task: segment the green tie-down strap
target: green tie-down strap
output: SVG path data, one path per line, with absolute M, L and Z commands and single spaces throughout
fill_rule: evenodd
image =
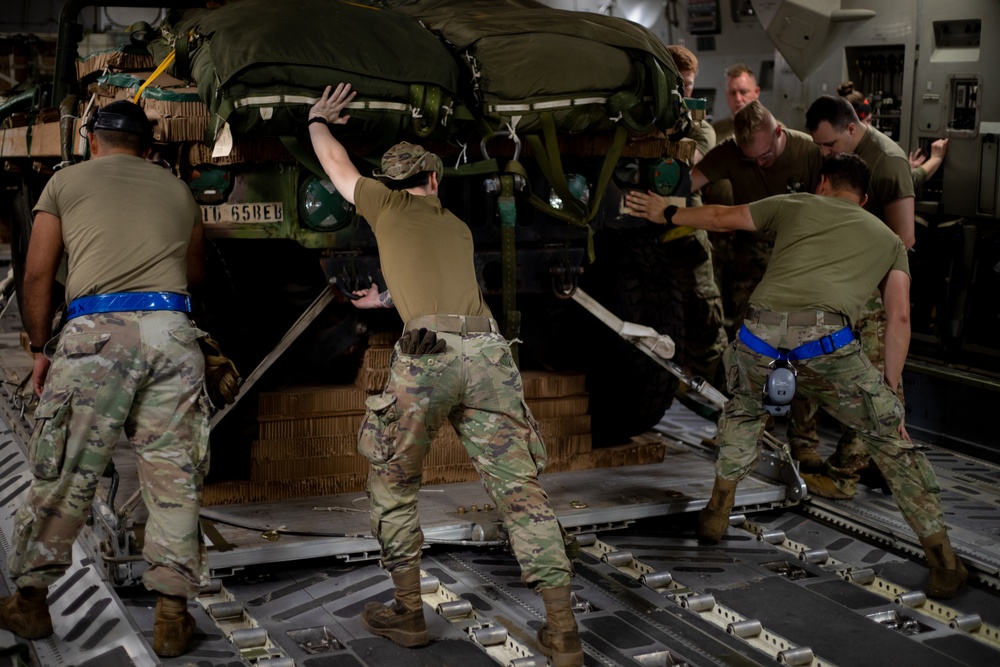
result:
M 439 86 L 415 84 L 410 86 L 410 103 L 413 111 L 412 124 L 414 133 L 420 137 L 430 137 L 442 122 L 447 122 L 446 118 L 441 120 L 441 106 L 450 104 L 451 100 L 444 94 Z
M 516 308 L 517 280 L 516 234 L 516 201 L 514 195 L 514 184 L 515 176 L 511 174 L 500 175 L 500 195 L 498 199 L 498 210 L 501 226 L 502 303 L 504 314 L 504 336 L 510 341 L 517 339 L 520 333 L 521 314 Z M 511 349 L 515 363 L 518 362 L 517 346 L 512 342 Z

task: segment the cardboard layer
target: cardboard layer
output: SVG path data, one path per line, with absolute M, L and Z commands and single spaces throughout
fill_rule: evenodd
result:
M 77 78 L 81 79 L 93 74 L 101 74 L 107 69 L 115 71 L 146 70 L 154 70 L 157 65 L 152 55 L 146 54 L 126 53 L 118 51 L 111 51 L 90 56 L 76 62 L 76 68 Z
M 391 358 L 394 349 L 391 345 L 385 347 L 370 347 L 365 350 L 362 363 L 362 368 L 369 369 L 389 369 Z
M 586 390 L 586 376 L 580 373 L 564 372 L 551 372 L 528 370 L 521 373 L 525 399 L 561 397 L 584 394 Z
M 265 440 L 310 437 L 315 436 L 357 434 L 364 417 L 364 412 L 328 416 L 299 418 L 287 420 L 265 421 L 259 423 L 259 440 Z
M 336 412 L 356 412 L 365 410 L 365 403 L 368 393 L 365 389 L 354 385 L 322 385 L 316 386 L 291 387 L 279 391 L 262 393 L 259 398 L 258 407 L 258 417 L 263 420 L 308 415 L 318 415 Z
M 191 165 L 211 164 L 222 165 L 228 165 L 246 163 L 267 163 L 276 161 L 293 163 L 298 162 L 277 138 L 264 137 L 246 141 L 238 140 L 234 143 L 232 151 L 224 157 L 212 158 L 212 149 L 200 139 L 191 143 L 187 149 L 187 162 Z
M 390 372 L 388 368 L 380 369 L 376 369 L 366 368 L 362 366 L 357 373 L 354 383 L 368 392 L 382 392 L 388 383 Z
M 587 415 L 589 408 L 589 398 L 585 395 L 581 396 L 570 396 L 555 398 L 530 399 L 526 401 L 533 415 L 537 419 L 557 417 Z
M 288 439 L 258 440 L 252 443 L 251 450 L 251 460 L 286 459 L 319 457 L 352 454 L 357 452 L 357 433 L 331 436 L 318 436 Z

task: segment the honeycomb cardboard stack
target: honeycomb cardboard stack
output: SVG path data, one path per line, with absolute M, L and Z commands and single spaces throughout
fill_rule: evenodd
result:
M 379 334 L 372 336 L 353 385 L 293 387 L 260 395 L 258 415 L 259 438 L 251 448 L 251 480 L 216 483 L 205 487 L 205 505 L 280 500 L 338 493 L 364 492 L 369 462 L 357 452 L 357 433 L 364 418 L 366 397 L 382 390 L 387 380 L 395 335 Z M 548 456 L 547 473 L 662 462 L 666 446 L 656 438 L 639 438 L 619 447 L 596 449 L 592 447 L 585 380 L 582 374 L 526 371 L 522 374 L 526 400 L 538 423 Z M 477 481 L 478 477 L 455 430 L 446 421 L 433 441 L 424 463 L 424 484 L 442 484 Z

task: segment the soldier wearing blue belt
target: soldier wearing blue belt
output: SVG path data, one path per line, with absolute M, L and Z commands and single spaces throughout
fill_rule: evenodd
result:
M 420 554 L 423 542 L 416 502 L 422 479 L 422 465 L 433 437 L 447 418 L 456 430 L 501 514 L 525 582 L 543 597 L 547 621 L 538 631 L 538 642 L 555 667 L 574 667 L 583 664 L 582 647 L 571 604 L 570 566 L 560 526 L 537 479 L 545 464 L 545 453 L 536 422 L 524 402 L 521 378 L 507 344 L 482 297 L 475 273 L 472 234 L 467 225 L 442 206 L 437 194 L 443 168 L 439 157 L 405 141 L 386 152 L 376 179 L 362 177 L 328 127 L 348 121 L 341 112 L 355 95 L 344 83 L 334 90 L 328 88 L 309 114 L 310 134 L 315 152 L 337 190 L 353 204 L 373 229 L 388 290 L 380 295 L 376 288 L 364 295 L 366 305 L 396 306 L 406 326 L 392 358 L 390 378 L 384 392 L 368 400 L 366 416 L 359 435 L 359 451 L 371 461 L 368 484 L 373 532 L 381 544 L 383 565 L 390 572 L 396 591 L 391 605 L 370 602 L 360 618 L 368 631 L 409 647 L 428 643 L 420 586 Z
M 70 567 L 73 543 L 88 517 L 98 484 L 123 429 L 136 453 L 141 494 L 149 513 L 144 535 L 143 555 L 149 565 L 142 578 L 146 587 L 158 593 L 152 645 L 159 656 L 177 656 L 185 651 L 195 625 L 186 605 L 208 582 L 207 560 L 200 541 L 199 518 L 203 478 L 208 469 L 209 402 L 204 389 L 205 359 L 196 340 L 205 335 L 189 319 L 188 285 L 201 278 L 203 239 L 200 211 L 186 185 L 168 171 L 145 160 L 152 140 L 151 126 L 140 106 L 121 100 L 95 113 L 87 127 L 93 160 L 60 170 L 48 182 L 36 206 L 24 277 L 25 324 L 34 356 L 33 385 L 40 397 L 29 447 L 29 467 L 35 479 L 17 514 L 9 570 L 18 592 L 0 600 L 0 625 L 25 638 L 45 638 L 54 632 L 46 600 L 47 588 Z M 52 289 L 65 251 L 67 258 L 68 323 L 57 338 L 52 338 Z
M 730 395 L 717 429 L 720 448 L 712 496 L 699 517 L 698 536 L 718 542 L 726 532 L 738 482 L 753 469 L 767 415 L 786 411 L 795 391 L 814 400 L 836 418 L 856 430 L 889 483 L 901 513 L 921 541 L 931 568 L 927 595 L 937 598 L 951 598 L 967 580 L 966 567 L 953 552 L 944 523 L 936 478 L 924 454 L 913 446 L 904 426 L 902 404 L 893 392 L 899 384 L 909 342 L 909 268 L 903 243 L 882 221 L 862 209 L 871 172 L 857 155 L 837 154 L 823 162 L 817 194 L 799 194 L 771 197 L 746 206 L 687 209 L 666 208 L 665 222 L 718 231 L 757 230 L 774 236 L 774 249 L 763 278 L 756 288 L 737 339 L 727 348 L 724 358 Z M 873 366 L 852 334 L 851 324 L 859 315 L 875 286 L 881 289 L 888 317 L 884 374 Z

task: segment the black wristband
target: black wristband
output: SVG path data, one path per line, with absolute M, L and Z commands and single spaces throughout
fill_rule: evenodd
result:
M 45 347 L 44 345 L 40 346 L 34 344 L 29 342 L 29 349 L 31 353 L 36 354 L 43 354 Z
M 675 213 L 677 212 L 678 208 L 676 205 L 669 205 L 664 211 L 664 217 L 667 226 L 675 226 L 672 220 Z
M 307 121 L 307 125 L 315 123 L 321 123 L 329 128 L 330 124 L 327 119 L 321 116 L 316 116 L 308 119 Z

